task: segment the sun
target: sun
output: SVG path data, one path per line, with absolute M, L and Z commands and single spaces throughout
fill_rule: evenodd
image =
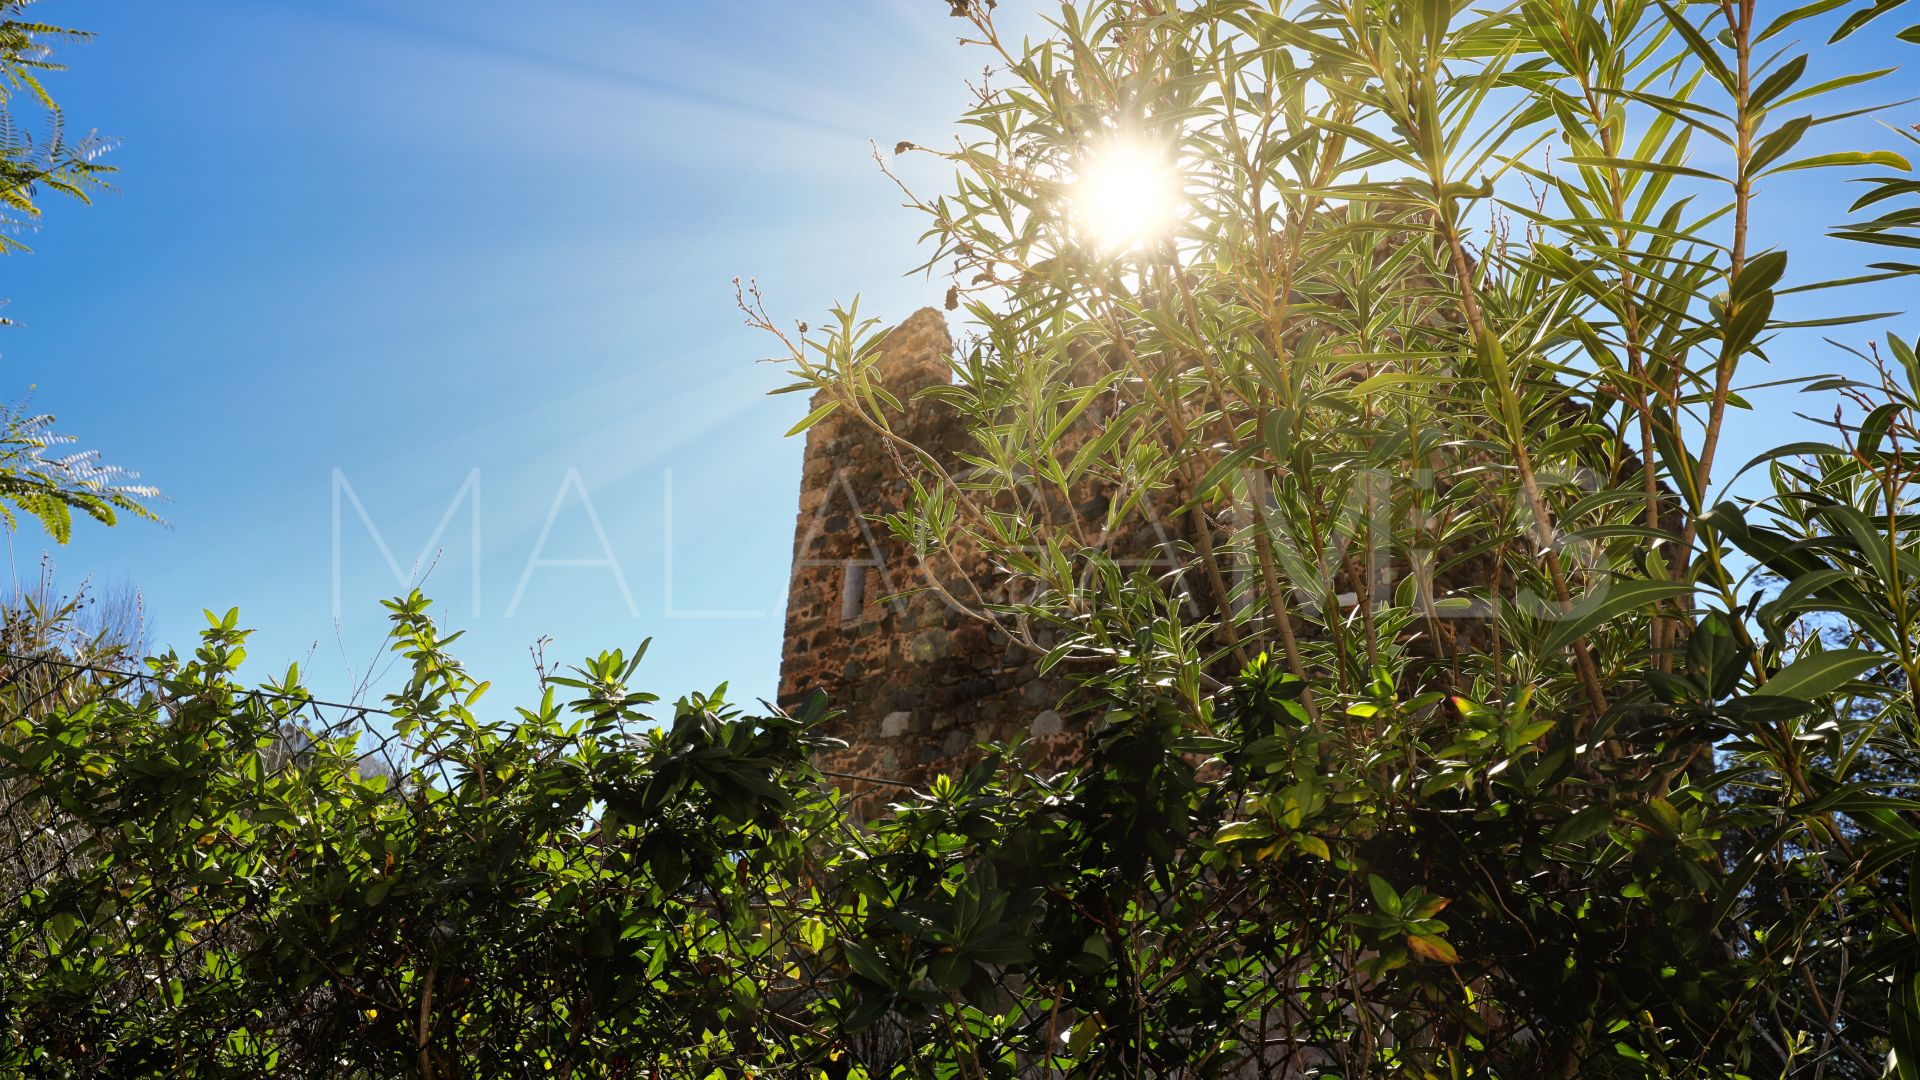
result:
M 1069 186 L 1070 213 L 1077 226 L 1100 250 L 1109 253 L 1140 249 L 1170 237 L 1180 222 L 1185 204 L 1180 171 L 1172 156 L 1153 144 L 1133 138 L 1115 138 L 1091 151 Z

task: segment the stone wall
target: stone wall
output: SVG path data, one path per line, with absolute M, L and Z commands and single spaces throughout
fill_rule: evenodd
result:
M 1056 707 L 1067 689 L 1059 679 L 1038 677 L 1033 656 L 929 587 L 936 576 L 872 518 L 900 510 L 909 489 L 887 447 L 860 419 L 837 410 L 807 432 L 781 673 L 780 704 L 792 708 L 816 690 L 825 691 L 843 714 L 828 731 L 849 744 L 818 761 L 849 791 L 870 790 L 849 776 L 869 776 L 918 784 L 964 765 L 979 743 L 1025 736 L 1039 753 L 1058 753 L 1075 741 L 1070 723 Z M 911 395 L 950 379 L 951 338 L 942 312 L 924 308 L 892 330 L 883 341 L 875 375 L 907 408 L 892 419 L 896 430 L 912 443 L 951 459 L 968 432 L 948 405 Z M 982 559 L 962 555 L 957 568 L 942 565 L 937 578 L 957 585 L 959 572 L 982 584 L 995 578 Z
M 863 793 L 876 788 L 849 777 L 867 776 L 917 785 L 967 765 L 979 743 L 1022 739 L 1041 760 L 1060 760 L 1079 747 L 1084 723 L 1064 705 L 1070 686 L 1057 669 L 1044 679 L 1035 671 L 1038 657 L 947 600 L 930 582 L 972 599 L 972 588 L 989 589 L 1006 578 L 981 556 L 963 551 L 926 568 L 875 519 L 901 511 L 909 490 L 901 463 L 863 420 L 842 410 L 831 414 L 807 431 L 778 701 L 790 709 L 822 690 L 841 713 L 827 732 L 849 744 L 818 761 L 845 789 Z M 952 343 L 943 313 L 924 308 L 893 329 L 881 342 L 873 374 L 905 407 L 889 421 L 904 440 L 931 453 L 953 473 L 970 436 L 966 421 L 942 400 L 916 397 L 920 390 L 950 382 Z M 1097 541 L 1123 563 L 1155 563 L 1170 546 L 1197 542 L 1198 515 L 1157 514 L 1150 499 L 1140 519 Z M 1408 646 L 1415 653 L 1451 655 L 1480 646 L 1490 627 L 1476 608 L 1468 619 L 1430 617 L 1411 628 Z M 1442 580 L 1422 580 L 1422 591 L 1437 599 L 1493 581 L 1490 563 L 1448 548 Z M 1355 603 L 1365 575 L 1379 595 L 1392 595 L 1398 573 L 1352 561 L 1326 569 L 1341 604 Z M 1082 504 L 1058 512 L 1075 514 L 1090 533 L 1105 521 L 1106 497 L 1090 486 L 1072 496 Z M 1102 409 L 1096 402 L 1063 438 L 1070 442 L 1100 428 Z M 1215 524 L 1211 540 L 1224 552 L 1233 518 L 1230 513 Z M 1231 570 L 1231 582 L 1256 572 L 1251 563 Z M 1201 611 L 1218 607 L 1218 597 L 1194 597 Z M 1569 421 L 1584 421 L 1586 415 L 1568 405 Z M 1430 483 L 1452 483 L 1445 468 Z M 1205 588 L 1205 582 L 1188 577 L 1185 588 Z M 1628 460 L 1620 471 L 1638 472 L 1638 461 Z

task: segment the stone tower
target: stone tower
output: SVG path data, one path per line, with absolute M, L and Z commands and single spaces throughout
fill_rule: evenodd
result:
M 936 577 L 962 596 L 961 577 L 990 590 L 1002 577 L 983 557 L 962 552 L 928 569 L 877 520 L 901 510 L 910 489 L 895 454 L 861 419 L 836 410 L 807 431 L 778 701 L 791 710 L 816 691 L 825 691 L 841 714 L 826 732 L 848 744 L 816 761 L 845 789 L 857 794 L 873 789 L 858 776 L 922 785 L 934 776 L 964 768 L 981 742 L 1023 739 L 1036 759 L 1059 762 L 1078 749 L 1086 722 L 1060 706 L 1071 687 L 1058 668 L 1046 678 L 1036 672 L 1036 656 L 929 587 Z M 889 419 L 896 432 L 955 472 L 970 438 L 968 422 L 945 401 L 914 395 L 951 380 L 952 341 L 942 312 L 923 308 L 889 332 L 880 344 L 873 374 L 904 407 Z M 1178 567 L 1177 544 L 1193 542 L 1196 517 L 1157 513 L 1148 499 L 1140 517 L 1101 539 L 1122 565 Z M 1410 631 L 1409 649 L 1472 648 L 1487 631 L 1482 608 L 1431 617 Z M 1391 595 L 1410 567 L 1377 565 L 1370 554 L 1361 564 L 1333 568 L 1333 589 L 1345 604 L 1358 597 L 1356 572 L 1384 575 L 1369 582 L 1376 595 Z M 1455 559 L 1447 573 L 1420 585 L 1437 599 L 1495 579 L 1484 559 Z M 1108 505 L 1101 491 L 1089 487 L 1071 511 L 1097 529 Z M 1100 430 L 1099 407 L 1084 412 L 1075 430 Z
M 928 571 L 873 518 L 900 510 L 909 489 L 886 445 L 857 418 L 835 411 L 807 432 L 786 622 L 779 697 L 782 707 L 794 707 L 817 690 L 826 691 L 842 715 L 827 732 L 849 744 L 817 761 L 847 790 L 860 792 L 869 786 L 846 777 L 867 776 L 919 784 L 962 765 L 978 743 L 1023 735 L 1043 754 L 1069 746 L 1074 736 L 1055 707 L 1067 688 L 1058 680 L 1038 677 L 1033 657 L 929 588 Z M 943 313 L 928 307 L 889 331 L 880 348 L 875 377 L 906 406 L 894 427 L 913 444 L 950 458 L 968 436 L 964 422 L 942 402 L 912 398 L 921 389 L 950 381 L 952 343 Z M 985 564 L 961 565 L 975 580 L 989 581 Z

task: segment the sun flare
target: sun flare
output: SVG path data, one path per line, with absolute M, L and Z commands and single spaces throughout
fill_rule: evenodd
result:
M 1088 157 L 1070 186 L 1071 213 L 1079 228 L 1101 249 L 1109 253 L 1142 248 L 1170 237 L 1179 223 L 1185 202 L 1178 168 L 1172 157 L 1157 147 L 1141 141 L 1121 138 L 1102 146 Z

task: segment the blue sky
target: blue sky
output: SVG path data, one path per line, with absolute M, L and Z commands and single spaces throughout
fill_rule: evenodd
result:
M 20 326 L 0 338 L 0 379 L 11 396 L 33 383 L 35 405 L 165 490 L 167 527 L 85 528 L 57 557 L 64 581 L 130 582 L 143 590 L 161 643 L 184 642 L 202 624 L 201 609 L 241 606 L 262 674 L 308 655 L 315 688 L 339 694 L 376 654 L 385 619 L 376 602 L 399 588 L 350 498 L 343 500 L 340 622 L 333 617 L 333 502 L 336 468 L 406 570 L 475 469 L 482 494 L 479 610 L 473 605 L 469 502 L 456 510 L 428 585 L 449 625 L 469 627 L 463 655 L 503 687 L 531 684 L 528 644 L 550 634 L 554 660 L 652 638 L 650 687 L 672 693 L 729 680 L 743 696 L 773 692 L 801 447 L 781 435 L 803 411 L 797 398 L 764 396 L 783 379 L 733 307 L 732 276 L 758 277 L 776 313 L 805 319 L 856 293 L 889 319 L 940 299 L 943 285 L 907 278 L 919 224 L 869 158 L 868 140 L 940 142 L 965 103 L 964 79 L 979 61 L 954 43 L 962 24 L 926 0 L 849 0 L 824 8 L 786 3 L 449 2 L 48 0 L 35 14 L 98 31 L 55 84 L 72 125 L 118 136 L 116 191 L 89 207 L 53 205 L 30 255 L 5 261 L 0 288 Z M 558 498 L 543 560 L 602 559 L 595 515 L 634 602 L 607 566 L 536 566 L 515 611 L 507 611 Z M 14 536 L 13 564 L 30 574 L 43 538 Z M 670 475 L 674 537 L 665 535 Z
M 781 435 L 803 411 L 798 397 L 765 397 L 782 377 L 754 360 L 771 350 L 735 313 L 730 278 L 758 277 L 778 315 L 808 319 L 855 293 L 890 320 L 941 298 L 941 284 L 901 276 L 917 259 L 918 222 L 869 159 L 868 142 L 942 142 L 984 57 L 954 44 L 961 27 L 936 0 L 834 0 L 832 4 L 342 0 L 47 0 L 35 14 L 99 31 L 98 43 L 65 53 L 74 70 L 54 83 L 74 127 L 119 136 L 117 190 L 91 207 L 52 205 L 33 254 L 0 262 L 0 293 L 22 325 L 0 336 L 0 392 L 24 391 L 110 460 L 139 468 L 168 493 L 168 527 L 85 528 L 57 556 L 64 581 L 128 582 L 143 589 L 160 643 L 187 643 L 207 608 L 242 607 L 260 675 L 301 659 L 317 691 L 343 695 L 376 657 L 385 623 L 376 601 L 399 588 L 350 498 L 342 501 L 339 621 L 332 605 L 336 469 L 405 570 L 476 470 L 481 497 L 478 607 L 471 585 L 470 502 L 456 507 L 428 586 L 472 665 L 515 697 L 532 683 L 527 646 L 547 634 L 553 660 L 655 637 L 645 682 L 667 695 L 731 680 L 739 698 L 773 693 L 801 448 Z M 1762 209 L 1777 240 L 1817 238 L 1837 176 L 1772 188 Z M 1904 62 L 1912 47 L 1870 43 L 1817 52 L 1817 66 Z M 1723 459 L 1739 459 L 1787 431 L 1776 415 L 1737 424 Z M 1811 338 L 1780 356 L 1781 375 L 1844 367 L 1846 360 Z M 1820 132 L 1820 149 L 1897 145 L 1863 118 Z M 1854 265 L 1863 253 L 1816 241 L 1792 277 Z M 1854 98 L 1862 102 L 1920 92 L 1905 71 Z M 30 573 L 43 538 L 24 531 L 11 540 L 17 572 Z M 528 562 L 602 558 L 600 532 L 619 566 L 528 566 Z M 1903 306 L 1892 288 L 1863 304 Z

